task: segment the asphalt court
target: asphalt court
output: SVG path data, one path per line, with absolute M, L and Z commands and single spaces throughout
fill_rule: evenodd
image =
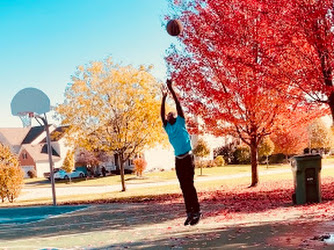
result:
M 8 208 L 4 208 L 0 209 L 0 225 L 5 226 L 3 225 L 16 224 L 22 224 L 34 222 L 46 219 L 53 216 L 58 216 L 58 215 L 70 213 L 75 211 L 87 208 L 89 206 L 36 206 L 34 207 L 30 207 Z

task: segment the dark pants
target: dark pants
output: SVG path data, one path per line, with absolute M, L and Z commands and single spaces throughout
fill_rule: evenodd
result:
M 176 173 L 178 178 L 183 195 L 187 213 L 194 212 L 199 212 L 200 210 L 200 206 L 199 204 L 196 190 L 194 186 L 194 159 L 193 155 L 189 154 L 189 155 L 182 159 L 175 158 Z

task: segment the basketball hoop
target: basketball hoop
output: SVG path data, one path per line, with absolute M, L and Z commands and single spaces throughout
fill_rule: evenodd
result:
M 32 88 L 25 88 L 17 93 L 13 98 L 11 102 L 11 107 L 12 115 L 17 116 L 26 115 L 29 113 L 38 114 L 36 115 L 41 115 L 50 111 L 50 101 L 48 97 L 45 93 L 38 89 Z
M 35 88 L 25 88 L 18 92 L 13 98 L 11 102 L 11 109 L 12 115 L 20 117 L 24 127 L 31 127 L 31 122 L 32 118 L 36 118 L 39 123 L 38 119 L 42 121 L 46 132 L 48 152 L 49 163 L 50 169 L 50 174 L 52 193 L 53 201 L 53 205 L 56 206 L 56 202 L 55 183 L 53 173 L 53 164 L 51 148 L 49 126 L 45 114 L 50 111 L 50 100 L 46 94 L 40 90 Z M 40 116 L 44 113 L 44 117 Z
M 17 115 L 20 119 L 22 123 L 23 127 L 31 127 L 32 123 L 32 118 L 34 117 L 34 113 L 32 112 L 18 112 Z

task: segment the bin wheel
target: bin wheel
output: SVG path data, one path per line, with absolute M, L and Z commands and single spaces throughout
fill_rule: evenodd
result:
M 296 194 L 294 193 L 293 192 L 292 197 L 293 204 L 296 204 Z

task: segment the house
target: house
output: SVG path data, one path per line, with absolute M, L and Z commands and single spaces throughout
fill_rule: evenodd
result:
M 83 167 L 88 168 L 91 173 L 89 174 L 96 174 L 98 175 L 102 173 L 102 168 L 105 168 L 108 172 L 112 171 L 116 172 L 120 170 L 120 160 L 117 154 L 113 154 L 109 155 L 102 152 L 100 152 L 97 157 L 97 155 L 91 152 L 90 152 L 83 148 L 77 148 L 75 151 L 75 163 L 76 167 Z M 124 164 L 125 171 L 126 170 L 133 170 L 133 163 L 131 159 L 128 159 Z
M 44 126 L 33 126 L 35 127 L 13 128 L 0 128 L 0 143 L 10 147 L 11 151 L 17 155 L 21 166 L 25 173 L 25 177 L 28 177 L 28 170 L 35 170 L 38 177 L 43 177 L 44 172 L 50 172 L 50 168 L 46 138 L 46 134 Z M 68 150 L 70 149 L 65 143 L 64 135 L 67 128 L 66 126 L 61 127 L 57 127 L 53 125 L 49 125 L 52 153 L 52 158 L 55 168 L 61 167 Z
M 158 145 L 154 147 L 149 149 L 145 149 L 142 154 L 144 156 L 142 156 L 145 160 L 147 162 L 147 166 L 145 171 L 165 170 L 169 170 L 175 168 L 175 160 L 174 151 L 173 149 L 170 145 L 166 146 Z
M 147 163 L 146 171 L 163 170 L 169 170 L 175 168 L 175 160 L 174 151 L 171 145 L 158 145 L 154 147 L 149 149 L 145 149 L 142 153 L 142 157 L 144 158 Z M 207 144 L 210 150 L 209 155 L 202 159 L 207 160 L 213 160 L 214 156 L 214 149 L 222 146 L 228 143 L 232 140 L 232 137 L 216 137 L 210 134 L 200 135 L 191 135 L 190 137 L 192 146 L 195 147 L 197 143 L 200 138 L 204 140 Z

